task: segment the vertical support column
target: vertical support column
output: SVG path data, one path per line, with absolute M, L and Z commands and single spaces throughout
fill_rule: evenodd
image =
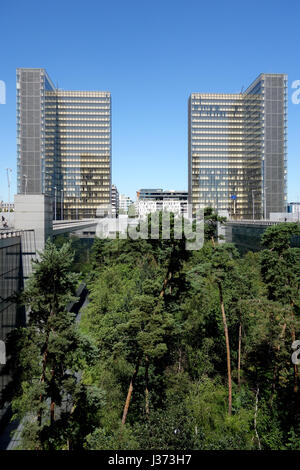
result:
M 45 243 L 48 238 L 52 239 L 53 225 L 53 217 L 52 200 L 50 196 L 46 195 L 27 195 L 19 194 L 15 196 L 15 229 L 24 230 L 35 230 L 35 237 L 36 251 L 44 251 Z

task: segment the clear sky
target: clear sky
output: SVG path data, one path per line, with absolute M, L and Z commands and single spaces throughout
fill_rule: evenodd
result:
M 0 104 L 0 199 L 7 201 L 8 196 L 5 167 L 13 168 L 12 194 L 16 193 L 16 129 L 15 76 L 17 67 L 44 67 L 56 85 L 63 89 L 109 90 L 112 94 L 112 101 L 113 181 L 121 193 L 126 193 L 135 198 L 135 191 L 142 187 L 161 187 L 165 189 L 187 189 L 187 102 L 190 92 L 239 92 L 246 87 L 261 73 L 287 73 L 289 80 L 288 201 L 300 201 L 299 169 L 300 105 L 291 104 L 292 82 L 300 79 L 299 2 L 268 0 L 237 1 L 163 0 L 113 0 L 57 1 L 17 0 L 13 2 L 2 1 L 0 5 L 0 80 L 5 81 L 7 90 L 6 105 Z

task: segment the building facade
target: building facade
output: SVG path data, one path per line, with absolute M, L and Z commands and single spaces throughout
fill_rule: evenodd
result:
M 287 205 L 287 153 L 286 130 L 287 108 L 287 76 L 283 74 L 261 74 L 249 87 L 245 92 L 237 94 L 216 94 L 194 93 L 190 95 L 188 106 L 188 136 L 189 200 L 194 209 L 209 206 L 222 210 L 228 210 L 231 216 L 238 219 L 267 218 L 271 212 L 283 212 Z
M 128 212 L 129 207 L 133 204 L 133 202 L 129 196 L 122 194 L 120 194 L 119 197 L 119 213 L 125 214 L 129 213 Z
M 23 278 L 23 273 L 24 265 L 22 261 L 22 251 L 21 246 L 28 234 L 26 231 L 14 232 L 0 231 L 0 341 L 2 345 L 1 349 L 2 355 L 0 355 L 0 429 L 1 431 L 2 421 L 9 412 L 9 404 L 11 397 L 11 390 L 9 389 L 13 376 L 14 361 L 11 360 L 11 352 L 6 346 L 9 334 L 13 330 L 18 327 L 24 327 L 26 323 L 25 309 L 17 304 L 13 299 L 16 293 L 21 291 L 24 287 Z M 32 248 L 31 245 L 27 245 L 28 251 Z
M 300 202 L 290 202 L 288 205 L 288 213 L 300 213 Z
M 113 215 L 117 217 L 119 213 L 119 193 L 117 188 L 116 185 L 112 184 L 111 191 L 111 202 Z
M 8 212 L 14 211 L 14 203 L 10 202 L 11 203 L 0 201 L 0 207 L 1 211 Z
M 138 216 L 143 217 L 151 212 L 162 211 L 167 211 L 172 212 L 176 214 L 187 214 L 188 208 L 187 209 L 188 199 L 188 192 L 186 191 L 164 190 L 160 188 L 155 189 L 141 189 L 137 191 L 137 200 L 135 204 Z
M 18 194 L 44 194 L 52 196 L 54 203 L 54 219 L 78 219 L 95 217 L 98 206 L 108 206 L 111 202 L 111 96 L 109 92 L 95 91 L 66 91 L 55 88 L 45 69 L 17 69 L 17 150 Z

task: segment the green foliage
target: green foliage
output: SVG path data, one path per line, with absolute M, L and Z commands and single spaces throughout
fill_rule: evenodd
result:
M 24 448 L 49 449 L 62 448 L 68 440 L 72 439 L 76 442 L 74 435 L 74 426 L 64 425 L 68 416 L 67 423 L 76 421 L 77 412 L 71 412 L 71 407 L 78 406 L 83 402 L 83 394 L 78 377 L 78 372 L 80 368 L 92 363 L 97 352 L 90 339 L 79 332 L 73 314 L 67 311 L 66 306 L 74 297 L 78 276 L 70 270 L 73 262 L 73 255 L 69 244 L 65 244 L 59 249 L 48 240 L 44 251 L 40 256 L 40 260 L 34 263 L 34 271 L 26 286 L 23 296 L 23 301 L 29 311 L 29 318 L 28 327 L 19 330 L 15 336 L 15 360 L 17 365 L 19 389 L 13 403 L 14 417 L 27 421 L 22 432 L 22 443 Z M 78 417 L 78 426 L 84 427 L 82 413 L 89 416 L 89 391 L 81 413 Z M 63 406 L 67 399 L 67 405 L 68 411 L 63 412 Z M 89 424 L 87 433 L 91 431 Z M 82 429 L 77 432 L 80 435 Z
M 74 244 L 62 244 L 58 247 L 48 244 L 24 293 L 24 301 L 30 309 L 29 328 L 18 330 L 14 338 L 17 352 L 16 365 L 20 377 L 18 394 L 14 402 L 15 415 L 24 419 L 23 449 L 75 449 L 98 450 L 104 449 L 211 450 L 299 449 L 300 402 L 296 370 L 291 361 L 292 338 L 299 338 L 299 295 L 300 263 L 299 250 L 291 247 L 291 240 L 299 231 L 297 224 L 281 224 L 268 228 L 262 239 L 264 251 L 240 256 L 233 245 L 217 242 L 217 222 L 223 222 L 211 208 L 205 210 L 205 244 L 199 251 L 185 251 L 185 241 L 174 238 L 174 216 L 171 222 L 171 240 L 163 240 L 161 236 L 163 219 L 160 213 L 160 237 L 156 240 L 103 240 L 95 239 L 86 264 L 81 271 L 88 270 L 89 304 L 84 308 L 78 329 L 73 315 L 67 312 L 65 306 L 73 299 L 78 278 L 72 271 Z M 224 320 L 221 313 L 221 302 L 226 313 L 230 351 L 232 386 L 232 415 L 228 414 L 228 382 Z M 48 405 L 55 402 L 57 416 L 52 421 Z M 128 406 L 125 424 L 120 421 L 124 417 L 125 401 Z M 45 350 L 47 354 L 46 368 L 44 364 Z M 151 220 L 145 222 L 149 229 Z
M 300 235 L 300 226 L 295 223 L 289 224 L 281 224 L 269 227 L 262 236 L 262 245 L 267 248 L 262 252 L 261 261 L 261 267 L 262 277 L 268 289 L 268 297 L 272 300 L 280 301 L 284 304 L 292 303 L 297 306 L 299 311 L 300 306 L 299 299 L 300 277 L 300 248 L 290 248 L 292 236 Z
M 89 260 L 89 255 L 92 244 L 90 239 L 81 239 L 77 236 L 66 234 L 62 234 L 55 237 L 53 243 L 57 248 L 61 248 L 65 243 L 69 243 L 73 252 L 72 271 L 77 273 L 81 273 L 81 276 L 83 279 L 87 277 L 90 269 Z
M 249 399 L 244 390 L 240 393 L 235 395 L 233 401 L 233 415 L 228 417 L 227 410 L 227 392 L 226 387 L 216 380 L 206 377 L 199 383 L 194 383 L 192 386 L 186 401 L 191 423 L 195 429 L 195 448 L 206 450 L 213 450 L 242 449 L 247 450 L 255 448 L 253 444 L 253 431 L 252 427 L 253 419 L 253 411 L 250 406 Z
M 221 224 L 225 222 L 226 221 L 226 217 L 222 217 L 218 216 L 217 212 L 215 212 L 213 208 L 209 207 L 208 207 L 204 209 L 204 224 L 205 222 L 204 229 L 205 241 L 213 241 L 213 242 L 218 239 L 218 223 Z
M 84 444 L 84 449 L 89 450 L 120 450 L 118 449 L 127 450 L 136 450 L 141 448 L 132 431 L 130 427 L 121 427 L 121 425 L 117 429 L 112 431 L 105 428 L 98 428 L 92 433 L 88 435 Z

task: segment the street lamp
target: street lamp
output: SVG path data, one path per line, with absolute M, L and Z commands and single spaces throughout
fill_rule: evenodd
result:
M 55 185 L 54 190 L 55 190 L 54 199 L 54 220 L 56 220 L 56 193 L 57 189 Z
M 75 201 L 76 216 L 76 220 L 78 220 L 78 197 L 76 194 L 75 199 L 76 203 Z
M 218 212 L 218 191 L 219 181 L 216 177 L 216 174 L 212 173 L 210 175 L 210 188 L 211 192 L 213 192 L 212 189 L 214 185 L 215 198 L 214 196 L 215 211 Z
M 253 221 L 255 218 L 255 212 L 254 197 L 254 193 L 258 191 L 258 190 L 251 189 L 253 190 L 251 190 L 252 192 L 252 209 Z
M 64 191 L 65 190 L 61 189 L 61 220 L 63 220 L 63 203 Z
M 264 219 L 265 221 L 267 217 L 266 216 L 267 211 L 266 210 L 266 189 L 268 189 L 268 187 L 264 187 L 264 191 L 263 189 L 264 193 Z
M 231 199 L 233 200 L 233 214 L 235 217 L 236 213 L 236 203 L 237 195 L 235 194 L 233 195 L 231 195 Z
M 8 189 L 8 210 L 10 213 L 10 191 L 11 177 L 12 169 L 10 168 L 6 168 L 7 173 Z

